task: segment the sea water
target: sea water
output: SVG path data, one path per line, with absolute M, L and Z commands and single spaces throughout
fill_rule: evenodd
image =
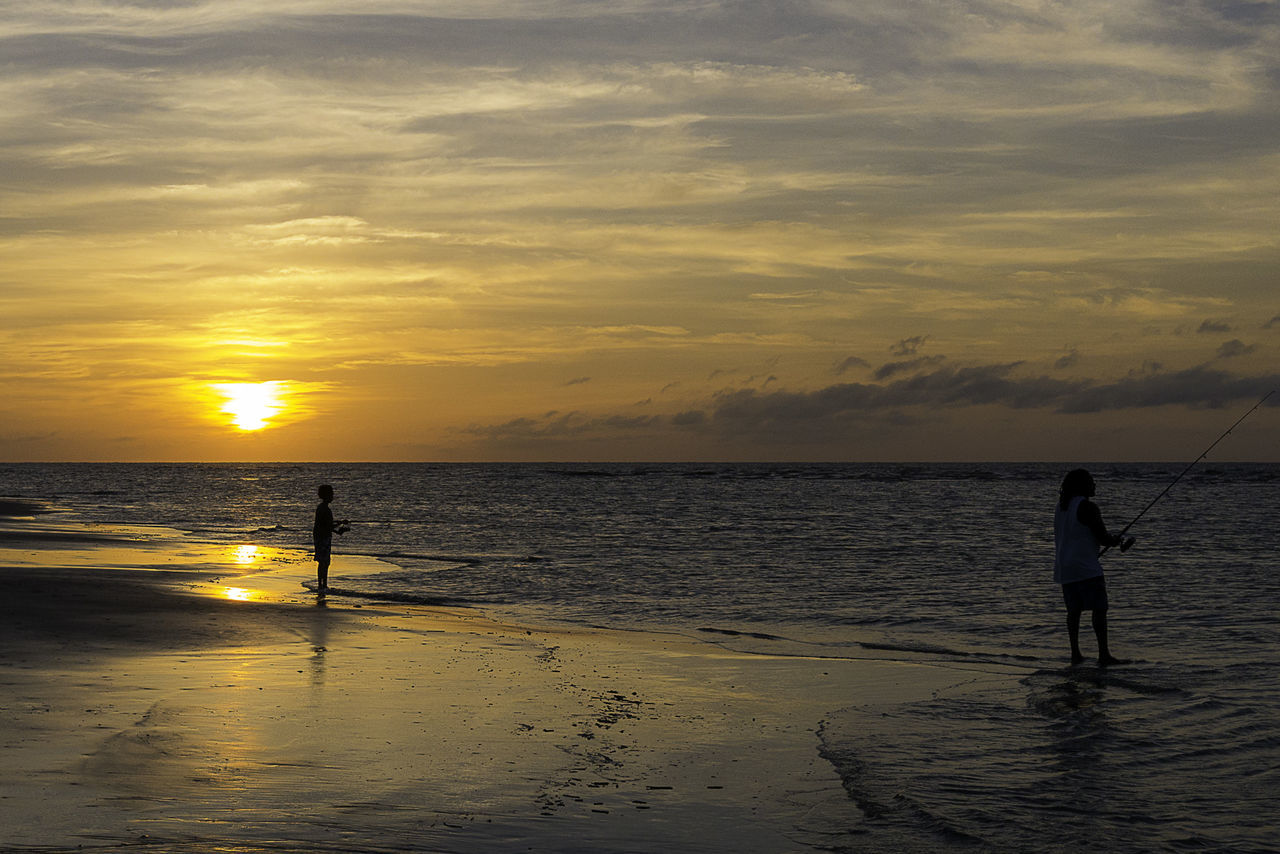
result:
M 1107 554 L 1112 650 L 1132 663 L 1116 668 L 1069 667 L 1060 589 L 1051 580 L 1053 503 L 1065 466 L 1054 464 L 946 465 L 352 464 L 13 464 L 0 466 L 0 495 L 39 500 L 84 523 L 113 526 L 160 525 L 184 530 L 194 539 L 292 549 L 305 562 L 317 483 L 335 485 L 335 517 L 351 519 L 352 530 L 336 541 L 331 581 L 340 600 L 469 605 L 501 616 L 630 629 L 673 630 L 763 653 L 892 658 L 1013 673 L 1003 689 L 964 692 L 888 709 L 838 708 L 814 725 L 819 749 L 868 818 L 852 850 L 929 851 L 942 845 L 996 851 L 1280 851 L 1280 532 L 1280 464 L 1203 464 L 1190 472 L 1133 527 L 1139 544 L 1126 554 Z M 1183 465 L 1095 464 L 1099 504 L 1112 529 L 1124 526 L 1182 471 Z M 386 561 L 383 572 L 344 575 L 343 558 L 357 553 Z M 1094 643 L 1086 621 L 1081 640 L 1087 653 Z

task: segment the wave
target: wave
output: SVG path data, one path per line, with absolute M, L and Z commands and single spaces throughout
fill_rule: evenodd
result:
M 360 599 L 368 601 L 425 606 L 454 606 L 469 607 L 475 600 L 439 595 L 430 595 L 422 593 L 365 590 L 331 585 L 324 590 L 324 595 Z M 318 594 L 316 581 L 304 581 L 301 586 Z
M 0 533 L 0 542 L 12 543 L 24 543 L 33 546 L 56 543 L 107 544 L 127 544 L 136 545 L 147 541 L 145 538 L 123 534 L 115 534 L 81 531 L 30 529 L 2 529 Z
M 833 732 L 833 720 L 821 721 L 817 731 L 819 742 L 818 754 L 837 772 L 846 793 L 872 823 L 860 829 L 867 841 L 874 841 L 866 850 L 888 850 L 921 851 L 956 845 L 984 850 L 990 841 L 975 833 L 975 826 L 964 826 L 961 821 L 948 817 L 945 810 L 914 794 L 910 780 L 890 765 L 867 761 L 865 752 L 858 749 L 845 733 Z
M 440 567 L 432 571 L 444 571 L 462 566 L 480 566 L 488 562 L 487 558 L 474 555 L 459 555 L 430 552 L 416 552 L 397 549 L 387 550 L 348 550 L 347 553 L 384 560 L 393 563 L 398 560 L 414 560 L 429 561 L 448 565 Z
M 1129 854 L 1154 850 L 1274 851 L 1274 827 L 1270 811 L 1279 743 L 1274 715 L 1251 694 L 1232 696 L 1227 674 L 1209 666 L 1145 664 L 1122 668 L 1065 667 L 1040 669 L 1012 683 L 997 682 L 966 691 L 897 703 L 851 707 L 833 711 L 818 725 L 819 754 L 834 767 L 848 796 L 868 815 L 864 839 L 866 850 L 935 850 L 951 840 L 993 851 L 1054 851 L 1104 850 Z M 1273 671 L 1269 665 L 1253 672 L 1255 678 Z
M 696 631 L 707 633 L 712 633 L 735 637 L 749 637 L 759 639 L 781 641 L 790 639 L 780 636 L 762 632 L 748 631 L 744 631 L 711 627 L 698 627 Z
M 28 518 L 36 515 L 54 512 L 53 508 L 40 501 L 27 499 L 3 498 L 0 502 L 0 518 Z
M 986 650 L 963 650 L 925 642 L 907 643 L 858 642 L 861 648 L 873 650 L 959 657 L 975 657 L 985 660 L 1007 660 L 1033 662 L 1040 662 L 1040 657 L 1027 654 L 994 652 Z

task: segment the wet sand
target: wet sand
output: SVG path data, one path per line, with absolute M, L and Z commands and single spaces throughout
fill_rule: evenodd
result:
M 910 662 L 814 658 L 729 649 L 745 639 L 518 625 L 472 611 L 317 599 L 299 588 L 309 564 L 296 555 L 257 575 L 171 543 L 40 544 L 29 538 L 0 544 L 0 572 L 0 849 L 85 850 L 141 846 L 164 851 L 733 852 L 855 850 L 863 817 L 818 749 L 817 727 L 833 709 L 894 703 L 964 690 L 1003 676 Z

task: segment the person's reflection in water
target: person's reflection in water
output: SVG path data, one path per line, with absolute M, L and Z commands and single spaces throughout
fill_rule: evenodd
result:
M 316 602 L 315 609 L 312 613 L 308 635 L 308 641 L 311 647 L 312 654 L 309 662 L 311 683 L 313 688 L 322 688 L 325 683 L 326 657 L 329 641 L 329 624 L 331 617 L 327 610 L 327 605 L 323 597 L 319 597 Z

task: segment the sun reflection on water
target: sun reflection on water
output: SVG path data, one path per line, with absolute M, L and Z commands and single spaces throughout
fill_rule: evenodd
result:
M 258 546 L 250 544 L 241 544 L 234 548 L 231 555 L 233 561 L 238 564 L 243 565 L 251 565 L 261 558 L 260 550 Z
M 235 587 L 226 587 L 223 594 L 229 599 L 237 601 L 249 601 L 253 599 L 255 595 L 254 591 L 248 589 Z

